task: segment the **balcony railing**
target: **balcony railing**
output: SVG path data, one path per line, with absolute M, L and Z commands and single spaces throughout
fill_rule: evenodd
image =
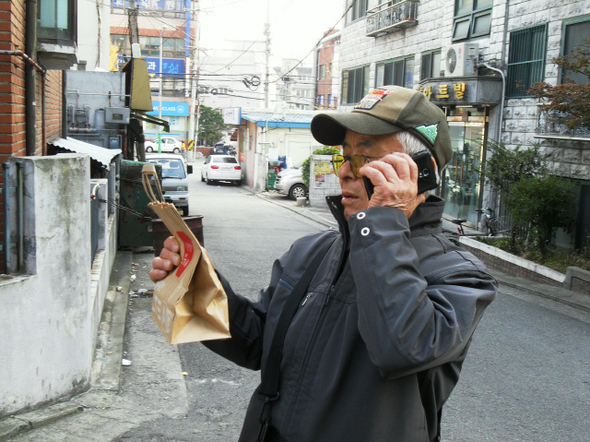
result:
M 396 2 L 392 1 L 384 3 L 367 11 L 366 30 L 366 36 L 375 37 L 417 25 L 417 12 L 419 1 L 413 0 L 405 0 L 400 2 Z

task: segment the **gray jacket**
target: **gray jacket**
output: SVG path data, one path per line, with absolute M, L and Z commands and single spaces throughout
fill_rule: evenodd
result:
M 222 280 L 229 298 L 232 339 L 205 343 L 212 350 L 244 367 L 259 369 L 265 360 L 281 309 L 319 244 L 328 241 L 333 243 L 308 288 L 308 293 L 292 321 L 284 343 L 280 377 L 280 396 L 272 408 L 271 423 L 277 433 L 276 440 L 298 441 L 429 441 L 438 439 L 441 408 L 456 384 L 473 333 L 485 309 L 495 297 L 496 283 L 476 257 L 450 242 L 440 232 L 444 200 L 431 196 L 428 201 L 419 206 L 409 220 L 398 209 L 381 207 L 372 208 L 344 219 L 338 198 L 329 198 L 329 204 L 340 225 L 340 232 L 330 231 L 301 238 L 274 264 L 270 284 L 260 295 L 260 301 L 255 303 L 233 292 L 226 280 Z M 259 418 L 247 414 L 246 420 Z

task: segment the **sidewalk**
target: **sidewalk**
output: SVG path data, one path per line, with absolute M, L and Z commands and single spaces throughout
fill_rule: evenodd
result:
M 188 407 L 187 393 L 177 348 L 169 345 L 153 324 L 150 313 L 151 298 L 130 292 L 130 287 L 141 287 L 141 278 L 146 278 L 153 254 L 149 253 L 134 255 L 130 252 L 119 252 L 111 276 L 110 287 L 100 326 L 89 391 L 65 402 L 40 408 L 35 411 L 6 418 L 0 421 L 0 441 L 13 440 L 26 441 L 110 441 L 147 421 L 165 417 L 180 418 L 186 415 Z M 590 296 L 555 287 L 551 287 L 522 278 L 491 270 L 501 286 L 513 287 L 531 294 L 562 303 L 585 312 L 590 312 Z M 326 227 L 336 229 L 337 225 L 328 208 L 317 208 L 302 206 L 274 192 L 252 193 Z M 127 353 L 132 349 L 134 356 L 130 366 L 124 366 Z M 125 370 L 126 383 L 122 386 L 122 370 Z

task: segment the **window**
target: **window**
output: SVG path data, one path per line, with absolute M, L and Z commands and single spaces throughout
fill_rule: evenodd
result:
M 566 24 L 564 34 L 563 55 L 570 55 L 575 48 L 582 47 L 586 45 L 586 41 L 590 36 L 590 21 L 584 21 Z M 572 82 L 580 84 L 588 84 L 588 77 L 582 74 L 575 73 L 570 71 L 563 71 L 561 74 L 561 82 Z
M 409 58 L 398 59 L 379 64 L 376 67 L 376 87 L 380 87 L 386 85 L 395 85 L 410 88 L 414 87 L 413 86 L 414 57 L 407 57 Z
M 37 12 L 38 33 L 37 37 L 41 40 L 70 45 L 74 45 L 76 32 L 75 20 L 76 16 L 75 2 L 72 0 L 40 0 Z
M 365 66 L 359 68 L 343 71 L 342 78 L 342 104 L 355 104 L 359 102 L 368 91 L 369 66 Z
M 534 27 L 515 31 L 510 33 L 509 56 L 507 74 L 507 89 L 506 93 L 508 97 L 523 97 L 527 95 L 527 91 L 534 83 L 542 81 L 544 76 L 546 45 L 546 25 L 542 25 Z
M 453 41 L 461 40 L 489 35 L 491 26 L 491 19 L 493 0 L 455 0 L 455 14 L 453 28 Z
M 422 54 L 421 59 L 421 80 L 429 78 L 435 78 L 440 77 L 441 65 L 441 53 L 440 49 L 435 51 L 427 52 Z
M 353 0 L 354 3 L 347 15 L 347 21 L 348 23 L 356 21 L 358 19 L 366 16 L 368 0 Z
M 320 66 L 319 64 L 318 75 L 318 80 L 320 80 L 326 78 L 326 66 L 325 64 L 321 64 Z

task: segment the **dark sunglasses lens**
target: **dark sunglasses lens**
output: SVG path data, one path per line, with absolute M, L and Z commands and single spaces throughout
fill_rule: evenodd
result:
M 368 159 L 366 157 L 359 155 L 355 155 L 350 157 L 350 161 L 352 173 L 357 177 L 361 177 L 359 170 L 361 167 L 368 163 Z

